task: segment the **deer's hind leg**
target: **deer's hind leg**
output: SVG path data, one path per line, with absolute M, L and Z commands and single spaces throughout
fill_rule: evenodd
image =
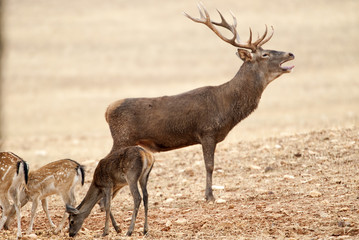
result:
M 139 182 L 140 182 L 140 186 L 142 190 L 143 196 L 143 200 L 145 212 L 145 218 L 143 234 L 146 235 L 148 231 L 148 222 L 147 218 L 148 214 L 148 199 L 147 184 L 150 172 L 151 172 L 152 168 L 152 165 L 151 167 L 142 177 Z
M 111 215 L 112 215 L 111 220 L 115 221 L 114 218 L 111 212 L 111 188 L 105 188 L 104 191 L 104 199 L 103 197 L 104 202 L 104 206 L 106 214 L 105 221 L 105 225 L 104 230 L 102 235 L 103 237 L 109 234 L 109 219 Z M 115 224 L 116 226 L 118 225 L 116 224 Z
M 142 199 L 138 189 L 137 182 L 138 176 L 135 174 L 131 176 L 131 174 L 128 174 L 127 179 L 129 185 L 130 191 L 134 201 L 134 208 L 131 220 L 131 222 L 130 226 L 126 235 L 130 237 L 134 229 L 135 223 L 139 208 Z
M 0 200 L 0 204 L 2 208 L 2 216 L 0 222 L 0 229 L 1 231 L 4 226 L 5 222 L 6 222 L 10 211 L 9 210 L 11 206 L 9 200 L 5 197 L 1 199 Z
M 112 224 L 114 228 L 117 233 L 121 233 L 121 230 L 117 224 L 117 223 L 113 215 L 111 209 L 110 212 L 110 216 Z M 122 187 L 115 189 L 112 194 L 112 199 L 114 199 L 114 198 Z

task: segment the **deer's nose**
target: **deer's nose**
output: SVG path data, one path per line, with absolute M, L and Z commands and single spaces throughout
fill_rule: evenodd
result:
M 295 58 L 294 54 L 290 53 L 288 53 L 289 57 Z

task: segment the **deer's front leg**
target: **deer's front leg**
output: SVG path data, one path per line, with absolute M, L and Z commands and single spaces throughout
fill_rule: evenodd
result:
M 216 143 L 213 137 L 205 137 L 201 139 L 202 148 L 206 171 L 206 180 L 205 199 L 208 201 L 213 201 L 213 203 L 215 199 L 213 195 L 212 188 L 212 176 L 214 168 L 214 154 L 216 146 Z
M 55 228 L 56 226 L 52 221 L 50 216 L 49 214 L 47 200 L 46 198 L 45 198 L 41 200 L 42 206 L 43 209 L 45 213 L 52 228 Z

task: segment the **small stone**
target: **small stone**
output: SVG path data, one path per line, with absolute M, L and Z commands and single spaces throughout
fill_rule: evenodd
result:
M 30 234 L 27 236 L 29 239 L 37 239 L 37 235 L 34 233 Z
M 172 224 L 173 223 L 169 220 L 168 219 L 165 225 L 166 227 L 170 227 Z
M 174 201 L 174 199 L 172 198 L 168 198 L 163 202 L 166 203 L 170 203 Z
M 262 168 L 260 167 L 255 165 L 251 165 L 250 167 L 255 170 L 260 170 Z
M 334 182 L 337 184 L 341 184 L 342 183 L 341 179 L 337 178 L 334 178 L 333 181 Z
M 219 168 L 215 170 L 215 171 L 219 173 L 223 173 L 225 171 L 223 169 Z
M 212 188 L 214 190 L 223 190 L 224 188 L 224 186 L 213 185 Z
M 175 223 L 179 224 L 183 225 L 181 224 L 186 224 L 187 222 L 188 221 L 184 218 L 180 218 L 176 220 Z
M 317 190 L 311 190 L 313 191 L 309 192 L 309 196 L 314 197 L 319 197 L 323 194 Z
M 218 199 L 214 202 L 221 204 L 219 203 L 225 203 L 227 201 L 223 199 Z
M 283 179 L 293 179 L 296 178 L 292 175 L 285 175 L 284 174 Z

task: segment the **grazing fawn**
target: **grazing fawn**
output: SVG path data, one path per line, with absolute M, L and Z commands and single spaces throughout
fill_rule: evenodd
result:
M 262 45 L 269 41 L 274 33 L 267 36 L 267 28 L 262 36 L 253 42 L 251 29 L 249 40 L 245 42 L 241 42 L 237 30 L 237 19 L 233 16 L 234 24 L 229 24 L 219 11 L 221 22 L 212 22 L 209 14 L 203 6 L 199 4 L 200 18 L 194 18 L 185 14 L 192 21 L 206 25 L 221 39 L 237 48 L 237 55 L 244 62 L 235 76 L 229 81 L 218 86 L 208 86 L 196 89 L 177 95 L 152 98 L 131 98 L 119 100 L 109 105 L 105 114 L 113 139 L 112 151 L 129 146 L 139 145 L 156 152 L 172 150 L 201 143 L 206 171 L 206 179 L 205 198 L 209 201 L 214 201 L 212 189 L 212 176 L 214 168 L 214 156 L 217 143 L 223 141 L 231 129 L 248 116 L 257 108 L 262 94 L 268 84 L 283 74 L 291 72 L 294 66 L 286 66 L 282 64 L 295 58 L 293 53 L 262 49 Z M 221 34 L 218 27 L 229 30 L 233 35 L 229 38 Z
M 120 230 L 111 212 L 111 201 L 122 187 L 128 185 L 134 201 L 134 208 L 130 226 L 127 233 L 128 237 L 132 234 L 139 207 L 141 203 L 141 196 L 139 192 L 137 183 L 139 183 L 142 190 L 145 213 L 144 234 L 146 234 L 148 230 L 147 216 L 148 208 L 148 204 L 147 181 L 155 160 L 152 154 L 140 147 L 135 146 L 120 149 L 111 153 L 99 162 L 94 173 L 92 182 L 86 195 L 78 207 L 67 206 L 67 211 L 69 214 L 69 236 L 74 237 L 81 227 L 84 221 L 89 215 L 94 206 L 100 201 L 103 203 L 106 214 L 103 236 L 108 235 L 109 231 L 108 221 L 110 217 L 115 229 L 119 234 Z
M 28 180 L 28 164 L 22 159 L 18 156 L 13 153 L 9 152 L 0 152 L 0 204 L 2 208 L 2 217 L 0 221 L 0 231 L 4 227 L 5 223 L 9 217 L 12 208 L 9 200 L 10 198 L 13 202 L 14 213 L 16 210 L 17 218 L 17 236 L 20 237 L 22 236 L 21 229 L 21 217 L 20 210 L 21 206 L 20 199 L 20 193 L 22 188 L 27 184 Z
M 75 204 L 76 201 L 74 193 L 76 184 L 80 181 L 83 186 L 84 184 L 85 174 L 84 167 L 75 161 L 68 159 L 63 159 L 48 164 L 36 170 L 29 173 L 29 179 L 27 189 L 24 189 L 21 193 L 20 200 L 23 207 L 27 202 L 32 201 L 31 215 L 30 224 L 26 233 L 30 234 L 32 231 L 37 208 L 39 201 L 41 201 L 43 209 L 47 217 L 51 227 L 55 228 L 57 226 L 51 220 L 48 209 L 47 197 L 56 194 L 61 196 L 64 203 L 67 204 Z M 57 233 L 62 230 L 64 224 L 67 218 L 67 214 L 65 210 L 62 220 L 54 232 Z M 8 221 L 6 225 L 11 224 Z

